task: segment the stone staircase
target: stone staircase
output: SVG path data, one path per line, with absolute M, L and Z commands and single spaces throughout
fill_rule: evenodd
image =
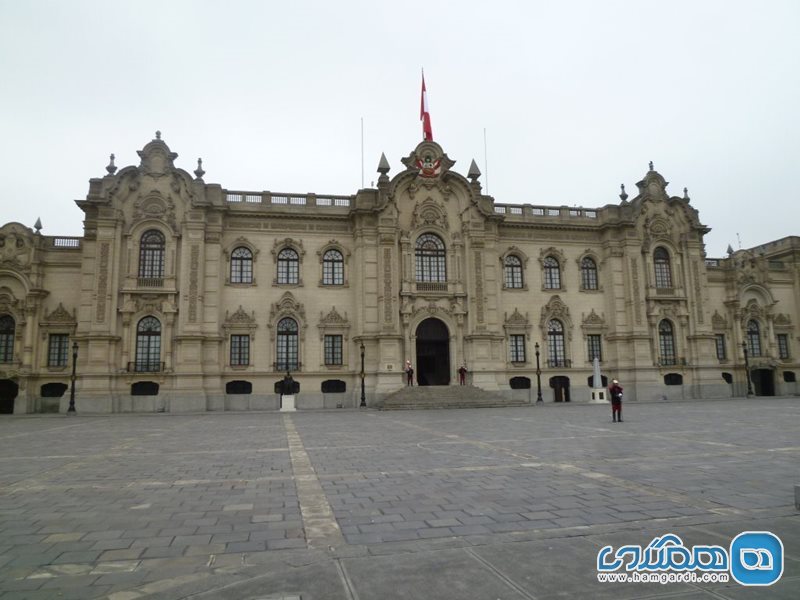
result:
M 530 406 L 527 401 L 511 400 L 504 399 L 498 394 L 494 394 L 473 386 L 448 385 L 450 386 L 408 386 L 391 394 L 375 406 L 379 409 L 386 410 L 448 409 L 453 408 L 488 408 Z

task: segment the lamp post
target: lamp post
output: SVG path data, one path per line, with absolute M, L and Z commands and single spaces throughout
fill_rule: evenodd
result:
M 361 388 L 360 407 L 366 407 L 365 390 L 365 347 L 362 339 L 360 343 L 361 369 L 360 375 L 361 379 Z
M 537 383 L 537 403 L 543 402 L 541 390 L 541 380 L 540 357 L 540 353 L 539 344 L 537 341 L 535 344 L 536 367 Z
M 745 366 L 747 385 L 747 396 L 749 397 L 753 395 L 753 393 L 749 369 L 748 353 L 747 346 L 747 342 L 742 342 L 742 344 L 744 355 Z
M 72 369 L 71 378 L 70 399 L 67 414 L 76 414 L 75 403 L 75 393 L 76 371 L 76 367 L 78 352 L 78 346 L 77 341 L 73 341 L 72 350 Z

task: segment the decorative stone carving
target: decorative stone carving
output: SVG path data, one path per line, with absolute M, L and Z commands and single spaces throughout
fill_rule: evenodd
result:
M 727 319 L 720 314 L 716 309 L 712 318 L 712 327 L 716 330 L 725 330 L 728 326 Z
M 249 314 L 243 309 L 241 304 L 238 309 L 232 314 L 226 311 L 225 324 L 230 325 L 256 325 L 255 315 L 254 311 Z
M 0 228 L 0 264 L 4 264 L 18 268 L 26 268 L 31 264 L 33 251 L 33 235 L 31 230 L 24 226 L 18 223 L 9 223 Z
M 73 308 L 73 313 L 69 313 L 60 301 L 58 305 L 52 312 L 45 314 L 42 324 L 54 324 L 58 323 L 71 324 L 76 324 L 76 316 Z
M 542 307 L 541 313 L 540 326 L 543 335 L 543 339 L 547 339 L 547 325 L 551 319 L 557 319 L 562 322 L 570 340 L 572 339 L 572 332 L 573 326 L 569 309 L 559 296 L 555 295 L 550 299 L 546 305 Z
M 199 283 L 199 262 L 200 248 L 198 244 L 193 244 L 190 249 L 189 281 L 188 300 L 188 321 L 196 324 L 198 315 Z
M 301 340 L 305 338 L 305 331 L 307 327 L 305 311 L 304 305 L 296 300 L 292 292 L 286 291 L 279 301 L 272 304 L 270 308 L 268 327 L 270 331 L 271 340 L 275 341 L 275 328 L 279 320 L 284 317 L 290 317 L 298 321 L 299 333 Z
M 318 326 L 320 334 L 320 340 L 323 340 L 326 334 L 338 334 L 342 335 L 344 340 L 348 339 L 349 335 L 350 323 L 346 312 L 343 317 L 334 307 L 326 314 L 320 313 L 320 320 Z
M 438 227 L 444 231 L 449 231 L 449 223 L 446 208 L 439 202 L 430 197 L 415 205 L 411 221 L 411 229 L 433 226 Z
M 432 141 L 422 141 L 409 156 L 400 160 L 409 170 L 416 170 L 420 179 L 430 179 L 437 178 L 450 170 L 455 163 L 443 151 L 440 145 Z
M 101 323 L 105 322 L 106 302 L 108 291 L 108 276 L 110 249 L 110 242 L 105 241 L 100 243 L 99 252 L 96 309 L 96 322 Z
M 134 202 L 131 222 L 136 223 L 141 221 L 150 219 L 159 220 L 169 225 L 175 233 L 178 229 L 176 224 L 175 207 L 175 202 L 170 198 L 164 198 L 158 191 L 154 191 L 144 197 L 140 197 Z
M 523 316 L 515 306 L 514 312 L 509 316 L 506 312 L 504 316 L 504 323 L 503 327 L 507 335 L 518 334 L 524 334 L 529 340 L 531 327 L 527 312 Z

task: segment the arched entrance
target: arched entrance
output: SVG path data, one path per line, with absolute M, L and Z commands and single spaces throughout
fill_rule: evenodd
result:
M 753 369 L 751 372 L 751 377 L 755 395 L 758 396 L 775 396 L 774 370 L 770 369 L 761 369 Z
M 428 318 L 420 323 L 416 331 L 416 357 L 415 374 L 418 385 L 448 385 L 450 380 L 449 332 L 446 326 L 441 320 L 434 318 Z
M 550 386 L 554 391 L 554 402 L 570 402 L 570 381 L 568 377 L 564 376 L 555 376 L 550 378 Z
M 0 382 L 0 414 L 13 414 L 14 410 L 14 401 L 18 394 L 18 385 L 14 381 L 7 379 L 2 379 Z

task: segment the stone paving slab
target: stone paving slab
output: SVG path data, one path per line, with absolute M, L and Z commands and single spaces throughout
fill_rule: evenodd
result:
M 607 406 L 563 405 L 500 409 L 387 413 L 368 411 L 297 412 L 289 420 L 277 413 L 179 415 L 39 416 L 0 418 L 0 598 L 109 598 L 116 600 L 198 597 L 206 598 L 553 598 L 587 596 L 602 598 L 797 598 L 800 587 L 800 517 L 794 507 L 793 487 L 800 479 L 800 399 L 761 399 L 625 405 L 625 424 L 612 424 Z M 645 544 L 658 534 L 679 533 L 687 544 L 724 544 L 748 528 L 773 531 L 783 539 L 786 554 L 785 577 L 771 588 L 750 589 L 734 583 L 713 585 L 601 584 L 596 582 L 595 555 L 602 545 Z

